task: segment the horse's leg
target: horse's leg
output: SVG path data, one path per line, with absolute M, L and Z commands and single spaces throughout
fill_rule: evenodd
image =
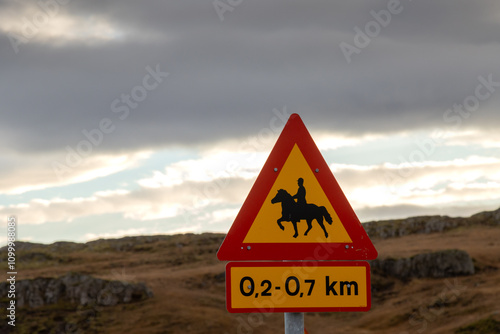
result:
M 306 236 L 308 233 L 312 228 L 312 220 L 308 220 L 310 219 L 306 220 L 308 226 L 307 230 L 306 230 L 304 235 Z
M 278 219 L 277 222 L 277 223 L 281 230 L 284 230 L 284 226 L 280 223 L 285 220 L 283 218 L 283 217 L 282 217 Z
M 323 217 L 321 216 L 322 217 L 318 217 L 317 220 L 318 223 L 324 232 L 326 238 L 328 238 L 328 234 L 325 227 L 323 223 Z
M 292 221 L 293 226 L 294 228 L 295 234 L 292 236 L 295 238 L 297 238 L 298 234 L 297 224 L 298 222 L 296 221 Z

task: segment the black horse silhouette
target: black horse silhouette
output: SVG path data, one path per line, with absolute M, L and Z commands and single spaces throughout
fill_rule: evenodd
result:
M 332 222 L 332 218 L 324 206 L 318 206 L 314 204 L 306 204 L 302 206 L 296 203 L 292 196 L 285 189 L 280 189 L 275 197 L 271 201 L 273 204 L 281 202 L 282 210 L 282 217 L 277 220 L 278 225 L 283 231 L 284 227 L 280 222 L 287 221 L 292 222 L 295 231 L 294 238 L 298 237 L 297 223 L 301 220 L 306 220 L 308 227 L 304 235 L 307 235 L 312 228 L 312 221 L 315 219 L 323 230 L 326 238 L 328 237 L 328 234 L 323 223 L 323 217 L 331 226 Z

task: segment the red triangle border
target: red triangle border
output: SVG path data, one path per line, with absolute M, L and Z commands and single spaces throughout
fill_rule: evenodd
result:
M 298 114 L 292 114 L 285 126 L 248 195 L 233 223 L 217 254 L 218 259 L 224 261 L 294 260 L 369 260 L 374 259 L 379 255 L 348 201 L 307 129 Z M 242 243 L 279 174 L 275 169 L 281 170 L 296 143 L 304 157 L 351 239 L 353 243 Z

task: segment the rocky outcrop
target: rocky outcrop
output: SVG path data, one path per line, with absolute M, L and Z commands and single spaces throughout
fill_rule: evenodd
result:
M 419 254 L 408 258 L 392 259 L 392 258 L 370 261 L 371 267 L 374 273 L 385 276 L 390 276 L 405 280 L 412 278 L 438 278 L 459 276 L 466 275 L 471 275 L 475 273 L 474 265 L 472 259 L 466 251 L 456 249 Z
M 208 233 L 196 234 L 189 233 L 181 235 L 158 235 L 132 236 L 115 239 L 102 239 L 86 242 L 88 243 L 62 242 L 57 242 L 50 244 L 30 243 L 32 242 L 15 241 L 16 252 L 22 251 L 23 254 L 35 252 L 65 254 L 79 251 L 128 252 L 138 252 L 143 251 L 148 253 L 151 249 L 151 245 L 160 242 L 171 242 L 173 246 L 180 248 L 189 244 L 194 244 L 198 246 L 217 244 L 221 243 L 226 235 L 219 233 Z M 0 254 L 8 251 L 6 246 L 0 248 Z M 5 261 L 6 256 L 0 256 L 0 262 Z M 20 261 L 25 260 L 21 256 Z
M 479 213 L 467 218 L 457 217 L 456 218 L 445 216 L 424 216 L 401 219 L 368 222 L 362 224 L 368 235 L 372 238 L 378 237 L 383 239 L 387 238 L 404 236 L 411 234 L 426 234 L 436 232 L 441 232 L 453 229 L 458 227 L 484 225 L 487 226 L 500 226 L 500 209 L 497 210 Z
M 16 282 L 16 303 L 18 307 L 30 307 L 34 308 L 61 302 L 66 302 L 83 306 L 88 305 L 109 306 L 143 300 L 153 296 L 152 292 L 142 283 L 130 283 L 119 281 L 113 281 L 105 280 L 82 274 L 74 273 L 69 273 L 64 276 L 57 278 L 39 278 L 27 280 L 21 280 Z M 0 283 L 0 294 L 5 297 L 9 288 L 9 282 Z

